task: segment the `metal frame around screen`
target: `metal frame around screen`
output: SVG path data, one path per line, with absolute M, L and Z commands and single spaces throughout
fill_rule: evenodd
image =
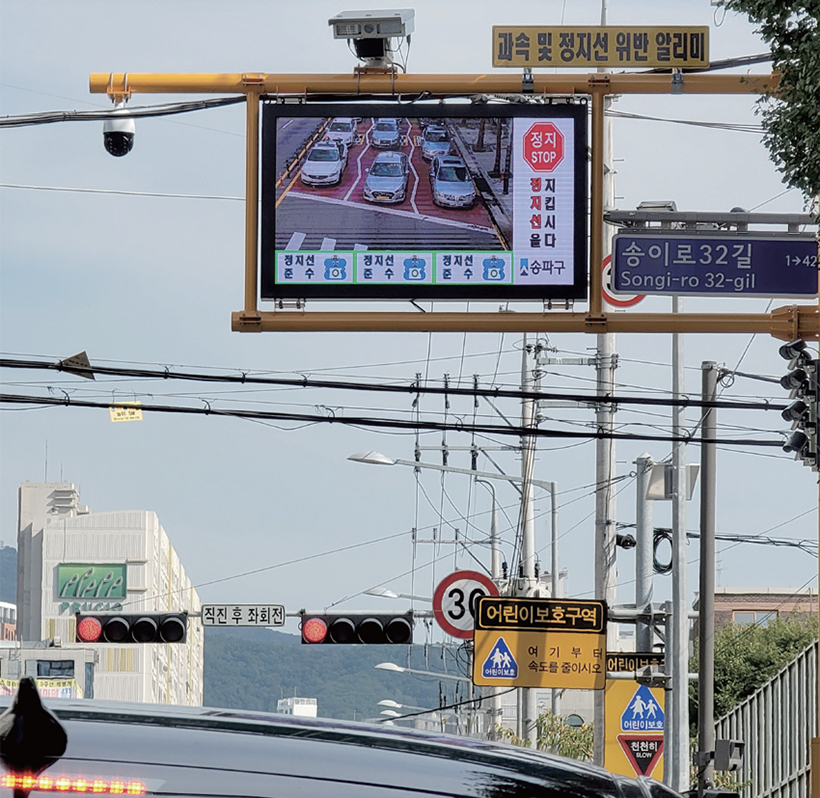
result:
M 295 104 L 264 101 L 262 111 L 261 173 L 260 298 L 266 300 L 315 298 L 333 300 L 362 299 L 494 301 L 584 299 L 587 295 L 587 229 L 588 183 L 587 102 L 539 104 L 487 103 L 480 104 L 450 103 L 325 103 Z M 276 182 L 281 176 L 277 167 L 277 119 L 326 118 L 353 116 L 373 117 L 453 119 L 522 118 L 537 120 L 568 119 L 573 120 L 573 189 L 572 282 L 560 285 L 461 284 L 453 285 L 431 284 L 294 283 L 277 282 L 275 264 L 277 207 Z

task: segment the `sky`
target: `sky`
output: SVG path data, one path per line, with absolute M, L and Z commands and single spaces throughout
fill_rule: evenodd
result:
M 134 150 L 124 158 L 111 158 L 102 147 L 101 122 L 76 122 L 3 129 L 0 134 L 0 349 L 4 356 L 55 361 L 86 350 L 93 364 L 202 372 L 411 384 L 418 374 L 430 386 L 474 384 L 513 389 L 520 383 L 521 334 L 233 333 L 230 313 L 243 307 L 245 109 L 240 105 L 172 117 L 138 120 Z M 0 410 L 0 541 L 15 546 L 18 485 L 25 481 L 70 481 L 93 511 L 140 509 L 155 511 L 205 603 L 284 603 L 288 612 L 326 607 L 399 611 L 407 602 L 361 595 L 374 585 L 429 598 L 440 580 L 457 569 L 487 570 L 490 550 L 480 545 L 454 546 L 439 540 L 484 538 L 489 526 L 490 492 L 462 475 L 352 463 L 346 457 L 367 449 L 410 460 L 416 446 L 449 446 L 448 464 L 470 469 L 469 445 L 482 446 L 506 474 L 520 473 L 514 437 L 365 429 L 335 424 L 248 421 L 211 416 L 146 413 L 142 422 L 111 423 L 106 409 L 1 405 Z M 88 92 L 88 75 L 95 72 L 216 73 L 350 73 L 356 63 L 343 42 L 334 41 L 326 20 L 343 10 L 385 7 L 365 0 L 346 8 L 337 1 L 93 0 L 0 0 L 0 116 L 111 107 L 106 97 Z M 757 133 L 618 117 L 613 121 L 617 208 L 629 211 L 645 200 L 674 200 L 679 210 L 803 213 L 803 197 L 783 184 Z M 28 395 L 197 407 L 265 409 L 331 416 L 411 417 L 413 396 L 320 389 L 258 387 L 101 377 L 92 383 L 70 374 L 5 369 L 4 392 Z M 814 473 L 779 450 L 722 445 L 718 450 L 717 533 L 817 542 L 816 483 Z M 491 73 L 491 24 L 599 24 L 600 0 L 417 1 L 408 70 L 414 73 Z M 568 595 L 592 598 L 595 442 L 540 441 L 534 478 L 558 483 L 559 567 L 568 569 Z M 609 0 L 609 24 L 709 25 L 712 60 L 763 53 L 765 46 L 748 20 L 698 0 Z M 798 548 L 719 542 L 717 585 L 724 587 L 817 588 L 817 557 Z M 778 378 L 786 367 L 769 335 L 688 335 L 685 340 L 686 393 L 699 395 L 701 362 L 709 360 L 744 374 Z M 751 96 L 631 96 L 619 97 L 613 108 L 654 118 L 759 125 Z M 633 396 L 669 396 L 671 335 L 621 335 L 616 338 L 619 392 Z M 635 518 L 634 459 L 646 451 L 659 463 L 671 454 L 668 442 L 618 442 L 616 521 L 628 531 Z M 777 412 L 725 411 L 718 416 L 721 436 L 774 440 L 788 428 Z M 502 421 L 490 404 L 425 395 L 418 408 L 428 419 Z M 544 364 L 543 389 L 593 393 L 596 378 L 591 366 Z M 733 298 L 685 299 L 686 311 L 762 313 L 789 301 Z M 778 384 L 739 376 L 720 389 L 725 399 L 787 399 Z M 540 335 L 552 358 L 592 357 L 596 339 L 580 334 Z M 616 422 L 628 431 L 670 432 L 670 410 L 640 412 L 621 407 Z M 518 503 L 514 489 L 497 483 L 504 558 L 511 558 Z M 592 409 L 544 408 L 543 428 L 591 429 Z M 549 570 L 549 499 L 536 490 L 536 544 L 543 570 Z M 634 551 L 618 551 L 618 601 L 634 600 Z M 697 591 L 697 544 L 688 546 L 688 593 Z M 182 95 L 139 95 L 132 106 L 191 100 Z M 671 298 L 647 298 L 636 310 L 669 313 Z M 496 410 L 515 423 L 521 408 L 512 400 L 498 401 Z M 371 310 L 380 306 L 312 303 L 309 309 Z M 687 508 L 687 529 L 698 529 L 698 490 Z M 655 524 L 670 526 L 670 504 L 655 503 Z M 669 576 L 654 578 L 658 601 L 670 597 Z M 441 452 L 423 451 L 423 461 L 441 463 Z M 698 463 L 698 447 L 691 446 L 686 459 Z M 483 453 L 478 468 L 496 470 Z M 423 633 L 437 641 L 443 634 L 434 627 Z M 765 73 L 765 63 L 744 71 Z

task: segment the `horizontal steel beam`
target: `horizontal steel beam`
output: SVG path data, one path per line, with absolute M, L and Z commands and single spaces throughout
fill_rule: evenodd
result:
M 820 315 L 816 306 L 792 305 L 776 309 L 769 314 L 639 313 L 630 312 L 603 314 L 597 317 L 582 313 L 548 311 L 543 313 L 477 312 L 312 312 L 293 310 L 250 313 L 246 311 L 232 312 L 232 330 L 239 332 L 331 332 L 497 332 L 656 333 L 762 333 L 787 341 L 798 339 L 820 340 Z
M 400 74 L 361 70 L 351 74 L 278 74 L 256 73 L 214 74 L 92 73 L 89 77 L 90 93 L 105 93 L 112 97 L 126 97 L 132 94 L 244 93 L 255 92 L 268 95 L 301 96 L 316 94 L 358 95 L 363 94 L 405 95 L 427 93 L 435 95 L 458 94 L 521 94 L 521 73 L 459 74 Z M 533 74 L 533 94 L 564 95 L 588 94 L 593 90 L 608 94 L 678 94 L 682 85 L 682 94 L 759 94 L 775 91 L 779 84 L 779 73 L 751 75 L 735 74 L 684 73 L 682 84 L 674 83 L 672 74 L 581 74 L 577 73 L 555 74 Z

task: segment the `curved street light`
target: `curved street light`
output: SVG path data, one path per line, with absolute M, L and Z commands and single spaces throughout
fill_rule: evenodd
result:
M 404 667 L 391 662 L 384 662 L 375 665 L 373 669 L 377 669 L 391 672 L 402 673 L 408 673 L 420 675 L 424 675 L 436 678 L 447 679 L 458 681 L 467 682 L 472 685 L 472 679 L 465 677 L 444 673 L 420 670 Z

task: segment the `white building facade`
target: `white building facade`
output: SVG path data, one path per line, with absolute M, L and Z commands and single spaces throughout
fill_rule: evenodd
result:
M 17 641 L 51 641 L 52 645 L 75 648 L 76 611 L 171 612 L 200 613 L 201 602 L 155 513 L 141 510 L 94 513 L 79 503 L 79 492 L 74 484 L 62 483 L 22 483 L 19 493 L 18 546 Z M 170 644 L 94 644 L 94 695 L 96 699 L 197 706 L 202 704 L 204 637 L 199 617 L 188 618 L 187 642 Z

